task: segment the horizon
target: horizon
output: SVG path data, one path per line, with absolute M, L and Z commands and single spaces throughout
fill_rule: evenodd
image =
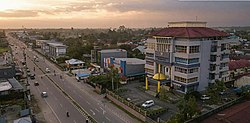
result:
M 103 29 L 116 28 L 122 25 L 128 28 L 158 28 L 167 27 L 169 21 L 202 21 L 207 22 L 207 27 L 244 27 L 250 25 L 250 7 L 250 2 L 246 1 L 237 2 L 235 1 L 206 1 L 208 2 L 200 1 L 189 1 L 167 0 L 158 0 L 157 2 L 149 0 L 130 0 L 122 2 L 114 0 L 70 0 L 7 0 L 2 0 L 0 3 L 0 29 L 16 29 L 29 28 L 44 29 L 67 28 L 81 29 L 88 28 L 92 29 L 94 28 Z

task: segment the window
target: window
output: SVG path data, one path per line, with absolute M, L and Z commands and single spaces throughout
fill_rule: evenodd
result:
M 226 50 L 226 44 L 221 44 L 221 51 L 222 51 Z
M 216 70 L 216 64 L 210 64 L 210 66 L 209 70 L 212 71 Z
M 198 63 L 199 62 L 199 58 L 191 58 L 193 59 L 188 59 L 188 64 Z
M 216 62 L 216 60 L 217 56 L 215 55 L 210 55 L 210 61 L 212 62 Z
M 180 63 L 186 64 L 190 64 L 199 63 L 199 58 L 186 59 L 186 58 L 175 57 L 175 62 Z
M 198 72 L 198 68 L 191 68 L 193 69 L 189 69 L 188 72 L 189 73 L 193 73 Z
M 183 73 L 186 73 L 187 75 L 187 69 L 179 67 L 175 67 L 175 71 Z
M 174 80 L 177 81 L 185 83 L 189 83 L 196 82 L 198 81 L 198 77 L 195 77 L 188 79 L 181 77 L 178 76 L 174 76 Z
M 181 53 L 187 53 L 187 46 L 183 46 L 177 45 L 175 46 L 176 52 Z
M 185 73 L 185 74 L 198 72 L 198 68 L 194 68 L 188 69 L 179 67 L 175 67 L 175 70 L 176 72 Z
M 146 57 L 154 57 L 154 54 L 152 53 L 146 53 Z
M 229 54 L 222 54 L 221 56 L 221 60 L 226 59 L 224 58 L 229 58 Z
M 199 46 L 190 46 L 189 53 L 199 53 Z
M 188 64 L 187 63 L 188 60 L 184 58 L 175 57 L 175 62 L 180 63 Z
M 146 60 L 146 64 L 153 66 L 154 64 L 154 62 Z

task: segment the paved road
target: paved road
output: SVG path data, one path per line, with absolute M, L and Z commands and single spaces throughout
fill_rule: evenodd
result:
M 34 80 L 29 80 L 30 85 L 31 93 L 34 94 L 36 98 L 42 106 L 43 107 L 41 107 L 45 116 L 47 122 L 52 123 L 80 123 L 85 122 L 86 118 L 77 110 L 71 102 L 71 101 L 67 99 L 59 89 L 54 86 L 47 77 L 43 77 L 43 79 L 36 77 L 36 79 Z M 43 76 L 43 74 L 41 70 L 39 70 L 31 60 L 32 59 L 27 58 L 27 65 L 31 72 L 36 74 L 36 76 Z M 14 53 L 17 60 L 20 61 L 20 59 L 23 59 L 21 50 L 19 46 L 23 47 L 22 46 L 22 44 L 16 44 L 17 48 L 16 48 L 15 52 L 18 52 L 18 54 Z M 47 98 L 43 98 L 39 95 L 42 91 L 46 91 L 47 92 L 49 96 Z M 40 85 L 38 86 L 34 86 L 34 81 L 38 81 Z M 67 111 L 70 112 L 70 117 L 67 117 L 66 114 Z M 35 71 L 33 71 L 34 69 L 30 69 L 32 68 L 36 67 Z M 11 38 L 10 42 L 16 40 L 12 39 Z M 44 109 L 46 110 L 44 112 L 43 108 Z
M 93 90 L 89 85 L 77 82 L 76 80 L 70 77 L 69 77 L 57 68 L 51 63 L 35 52 L 30 49 L 26 50 L 27 55 L 30 59 L 28 59 L 28 65 L 31 64 L 30 69 L 34 68 L 34 63 L 32 63 L 32 59 L 35 54 L 39 57 L 39 62 L 35 62 L 36 64 L 36 71 L 37 77 L 36 79 L 42 83 L 40 87 L 46 91 L 49 91 L 49 96 L 48 101 L 50 99 L 52 105 L 53 105 L 52 109 L 60 110 L 59 112 L 62 110 L 67 110 L 76 109 L 73 107 L 69 107 L 70 103 L 69 103 L 70 101 L 60 92 L 58 88 L 57 89 L 53 83 L 53 82 L 60 86 L 61 90 L 62 89 L 75 101 L 90 115 L 99 122 L 102 123 L 134 123 L 139 122 L 122 111 L 111 105 L 107 100 L 103 99 L 103 95 L 97 95 L 97 94 L 93 92 Z M 43 79 L 37 76 L 44 76 L 44 73 L 41 72 L 38 68 L 39 68 L 44 72 L 45 72 L 46 67 L 50 69 L 52 73 L 48 73 L 47 76 L 49 77 L 43 77 Z M 55 77 L 53 72 L 55 70 L 56 75 Z M 63 115 L 64 114 L 58 113 L 59 116 Z M 60 75 L 63 77 L 61 80 Z M 52 95 L 53 99 L 51 99 L 50 98 Z M 55 110 L 55 114 L 57 115 L 57 113 Z M 62 99 L 66 99 L 66 101 L 64 100 Z M 80 114 L 79 111 L 78 114 Z M 20 43 L 22 42 L 17 42 Z M 21 45 L 23 44 L 18 44 Z

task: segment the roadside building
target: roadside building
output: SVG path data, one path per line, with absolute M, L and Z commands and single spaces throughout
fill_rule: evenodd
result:
M 209 83 L 213 83 L 217 80 L 222 80 L 225 82 L 229 81 L 229 74 L 228 72 L 229 68 L 228 66 L 230 49 L 229 51 L 229 43 L 234 40 L 229 38 L 230 35 L 227 33 L 212 29 L 206 27 L 206 22 L 169 22 L 169 27 L 152 33 L 146 42 L 146 53 L 145 57 L 146 61 L 145 70 L 149 79 L 149 83 L 154 81 L 150 81 L 156 73 L 163 74 L 168 81 L 167 84 L 172 87 L 179 92 L 184 93 L 191 91 L 200 91 L 205 90 Z M 157 84 L 160 86 L 162 83 Z M 158 73 L 158 68 L 160 69 Z
M 116 58 L 110 57 L 112 58 L 104 58 L 105 62 L 104 63 L 104 67 L 107 68 L 111 66 L 118 70 L 118 74 L 122 77 L 123 81 L 131 80 L 135 79 L 144 78 L 145 72 L 144 65 L 145 67 L 145 60 L 143 60 L 136 58 Z
M 104 65 L 104 58 L 108 58 L 112 57 L 117 58 L 127 58 L 127 51 L 123 49 L 105 49 L 107 50 L 102 50 L 98 52 L 97 64 L 101 66 L 103 69 Z
M 42 44 L 45 42 L 50 42 L 50 40 L 35 40 L 35 43 L 36 47 L 41 48 L 42 48 Z
M 66 55 L 66 52 L 67 46 L 62 44 L 63 43 L 48 43 L 49 49 L 49 51 L 48 56 L 54 58 L 55 59 L 59 57 L 62 57 Z
M 15 92 L 20 93 L 18 92 L 23 92 L 24 89 L 23 88 L 21 84 L 14 78 L 11 78 L 7 79 L 0 79 L 0 96 L 7 95 L 11 94 L 11 93 Z
M 65 62 L 67 66 L 67 69 L 70 70 L 79 69 L 83 69 L 85 64 L 86 63 L 82 61 L 77 59 L 69 59 L 71 60 L 66 60 Z
M 230 76 L 231 79 L 236 78 L 237 80 L 237 78 L 242 76 L 246 74 L 248 74 L 250 66 L 250 62 L 249 61 L 244 59 L 239 59 L 241 60 L 235 60 L 231 61 L 228 63 Z

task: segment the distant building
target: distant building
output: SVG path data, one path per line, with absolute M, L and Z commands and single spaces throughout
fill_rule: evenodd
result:
M 136 48 L 137 49 L 143 54 L 145 54 L 145 48 L 147 47 L 143 46 L 138 46 L 132 50 L 133 52 Z
M 113 65 L 115 69 L 118 69 L 118 73 L 122 76 L 126 77 L 126 79 L 128 79 L 136 77 L 141 77 L 145 75 L 145 71 L 144 67 L 146 62 L 144 61 L 146 60 L 142 60 L 137 58 L 116 58 L 110 57 L 112 58 L 104 58 L 104 67 L 108 68 L 109 67 L 112 65 Z
M 8 95 L 12 93 L 13 92 L 23 92 L 23 88 L 24 89 L 20 83 L 14 78 L 11 78 L 7 79 L 0 79 L 0 96 L 4 95 Z
M 37 40 L 36 42 L 38 46 L 40 45 L 42 53 L 45 55 L 46 55 L 55 59 L 59 57 L 65 56 L 66 54 L 67 46 L 60 42 L 58 42 L 51 40 Z
M 160 73 L 164 74 L 169 81 L 167 83 L 171 86 L 176 90 L 182 93 L 186 93 L 192 91 L 200 91 L 205 90 L 209 83 L 213 83 L 217 80 L 229 81 L 228 65 L 230 52 L 229 47 L 232 39 L 228 38 L 230 35 L 227 33 L 212 29 L 206 27 L 206 22 L 170 22 L 168 27 L 150 34 L 151 36 L 146 42 L 146 52 L 145 59 L 146 61 L 145 70 L 149 79 L 150 80 L 158 71 L 158 66 L 160 66 Z
M 84 66 L 85 62 L 82 61 L 77 59 L 69 59 L 71 60 L 66 60 L 65 63 L 67 64 L 67 68 L 70 70 L 78 69 L 82 69 Z
M 98 58 L 98 52 L 102 49 L 97 46 L 94 46 L 94 48 L 95 49 L 91 50 L 91 63 L 95 63 L 99 60 L 97 60 Z
M 99 64 L 103 69 L 104 65 L 104 58 L 108 58 L 112 57 L 117 58 L 127 58 L 127 51 L 123 49 L 107 49 L 99 51 L 98 50 L 97 60 L 97 64 Z

